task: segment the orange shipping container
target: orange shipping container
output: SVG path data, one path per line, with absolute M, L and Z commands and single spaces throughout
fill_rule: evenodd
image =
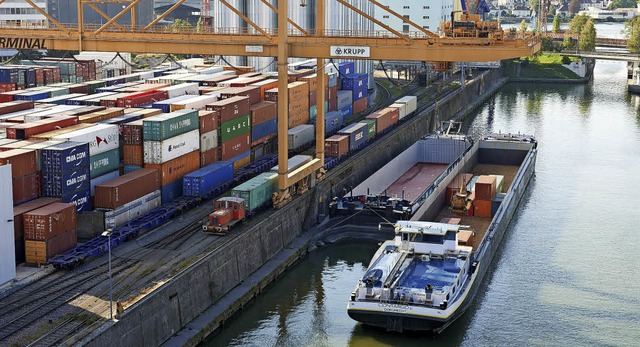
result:
M 218 161 L 218 152 L 219 152 L 218 148 L 214 148 L 212 149 L 204 152 L 200 152 L 200 166 L 203 167 Z
M 273 79 L 268 79 L 255 83 L 251 84 L 251 86 L 258 86 L 260 89 L 260 100 L 264 100 L 265 91 L 269 90 L 270 89 L 277 88 L 278 84 L 278 81 Z
M 132 144 L 134 145 L 124 144 L 123 147 L 123 161 L 124 165 L 129 165 L 144 166 L 144 160 L 143 145 L 139 144 Z
M 487 218 L 491 218 L 491 201 L 483 200 L 476 199 L 475 201 L 474 199 L 474 216 L 479 217 Z
M 309 87 L 308 83 L 299 81 L 297 82 L 293 82 L 288 84 L 288 97 L 289 101 L 301 98 L 307 98 L 309 93 Z M 266 91 L 265 92 L 264 100 L 269 101 L 274 101 L 274 102 L 278 100 L 278 88 L 274 88 Z
M 306 109 L 297 114 L 289 114 L 289 129 L 293 128 L 300 125 L 305 124 L 309 122 L 309 111 L 310 110 Z
M 365 97 L 355 101 L 353 104 L 353 112 L 354 114 L 363 112 L 367 107 L 367 102 L 368 98 L 366 97 Z
M 158 170 L 160 175 L 161 185 L 164 186 L 177 180 L 182 178 L 185 175 L 200 168 L 200 151 L 194 151 L 187 154 L 161 164 L 145 164 L 143 167 Z
M 309 105 L 309 98 L 303 98 L 301 99 L 289 100 L 289 104 L 288 109 L 289 114 L 298 114 L 306 110 L 308 113 Z
M 25 240 L 25 254 L 26 262 L 30 264 L 44 264 L 51 258 L 56 255 L 60 254 L 73 248 L 77 245 L 77 233 L 75 228 L 44 241 Z
M 24 238 L 27 240 L 37 240 L 42 241 L 50 239 L 67 231 L 75 229 L 76 225 L 76 206 L 72 203 L 62 203 L 56 202 L 26 213 L 24 215 Z
M 95 123 L 104 120 L 116 117 L 124 114 L 124 108 L 111 108 L 104 110 L 82 115 L 78 117 L 78 123 Z
M 343 135 L 333 135 L 325 140 L 325 155 L 332 157 L 339 157 L 344 155 L 348 153 L 349 147 L 349 136 Z
M 491 202 L 495 194 L 496 190 L 496 176 L 481 175 L 477 180 L 475 184 L 475 193 L 476 199 L 483 200 Z M 489 209 L 490 212 L 490 206 Z
M 309 91 L 315 91 L 317 88 L 317 73 L 316 73 L 305 76 L 299 77 L 297 79 L 298 81 L 307 82 L 309 85 Z M 324 74 L 323 74 L 325 81 L 325 86 L 328 86 L 328 75 Z

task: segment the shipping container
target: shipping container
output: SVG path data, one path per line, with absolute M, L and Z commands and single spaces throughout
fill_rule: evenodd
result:
M 389 105 L 389 108 L 393 108 L 397 110 L 398 118 L 398 120 L 401 120 L 406 117 L 407 113 L 406 111 L 407 109 L 407 105 L 402 103 L 396 103 Z
M 67 203 L 73 203 L 76 207 L 76 212 L 82 212 L 91 210 L 91 190 L 89 185 L 86 189 L 82 189 L 64 196 L 62 198 L 62 202 Z
M 341 62 L 337 64 L 339 73 L 343 77 L 350 74 L 355 73 L 355 67 L 354 62 Z
M 119 149 L 115 149 L 113 150 L 107 151 L 90 157 L 90 177 L 97 177 L 109 172 L 113 171 L 118 169 L 120 162 L 119 153 Z
M 294 114 L 289 114 L 288 126 L 290 130 L 291 129 L 301 125 L 303 125 L 309 122 L 309 112 L 307 108 L 306 110 L 302 110 L 301 112 Z
M 234 119 L 224 122 L 220 126 L 220 141 L 225 142 L 231 139 L 251 132 L 250 121 L 250 114 L 245 114 L 247 115 L 240 116 Z
M 25 240 L 25 261 L 29 264 L 37 264 L 44 265 L 51 258 L 56 255 L 63 253 L 77 246 L 77 238 L 76 229 L 72 229 L 45 241 Z
M 219 150 L 216 146 L 216 148 L 204 152 L 200 152 L 200 166 L 203 167 L 211 164 L 218 161 L 219 159 Z
M 247 134 L 241 135 L 235 138 L 230 139 L 229 141 L 223 142 L 219 145 L 219 156 L 220 160 L 229 160 L 237 156 L 250 150 L 250 135 L 248 132 Z
M 380 133 L 392 126 L 394 124 L 393 117 L 394 111 L 397 115 L 397 109 L 387 108 L 372 113 L 365 118 L 376 121 L 376 133 Z
M 364 97 L 360 99 L 354 101 L 353 106 L 353 113 L 356 114 L 365 111 L 368 105 L 367 104 L 368 98 L 366 97 Z
M 416 111 L 417 107 L 417 97 L 415 96 L 406 96 L 397 100 L 395 103 L 399 103 L 407 105 L 406 106 L 406 115 L 409 115 Z
M 117 125 L 103 124 L 97 124 L 88 128 L 74 131 L 61 135 L 53 137 L 54 140 L 63 140 L 79 142 L 85 142 L 89 143 L 89 149 L 90 155 L 94 155 L 120 147 L 119 146 L 119 133 Z
M 229 161 L 222 161 L 220 162 L 216 162 L 189 173 L 183 177 L 183 195 L 188 196 L 192 196 L 207 197 L 208 193 L 224 184 L 231 182 L 234 176 L 234 171 L 233 162 Z
M 366 89 L 368 84 L 367 79 L 368 81 L 368 74 L 359 74 L 353 73 L 342 77 L 341 82 L 341 90 L 354 90 L 359 89 L 364 87 Z
M 144 164 L 161 164 L 193 151 L 199 151 L 200 139 L 199 129 L 197 129 L 192 131 L 173 137 L 167 139 L 163 141 L 149 141 L 145 140 L 143 143 L 144 155 Z
M 291 150 L 297 150 L 313 142 L 315 138 L 315 126 L 310 124 L 303 124 L 288 130 L 288 148 Z
M 266 79 L 261 81 L 251 84 L 251 86 L 256 86 L 260 88 L 260 100 L 264 100 L 264 96 L 265 92 L 266 91 L 270 89 L 277 88 L 278 84 L 278 81 L 273 79 Z
M 313 157 L 308 155 L 296 155 L 288 159 L 288 163 L 287 172 L 291 172 L 301 167 L 305 164 L 313 160 Z M 278 173 L 279 166 L 277 165 L 276 165 L 269 170 L 273 173 Z
M 496 191 L 496 177 L 488 175 L 482 175 L 475 181 L 475 199 L 478 200 L 491 201 L 495 195 Z M 488 209 L 490 212 L 490 203 Z
M 194 151 L 192 152 L 161 164 L 145 164 L 143 167 L 158 170 L 160 174 L 161 184 L 163 186 L 180 179 L 186 174 L 196 170 L 200 167 L 200 151 Z
M 34 102 L 26 100 L 21 100 L 19 101 L 15 101 L 0 103 L 0 115 L 2 115 L 25 110 L 34 109 Z
M 163 113 L 167 113 L 171 112 L 171 105 L 175 103 L 177 103 L 191 99 L 197 96 L 198 95 L 183 95 L 163 100 L 155 102 L 152 104 L 152 108 L 156 108 L 161 110 Z M 177 85 L 175 86 L 171 86 L 174 87 L 178 87 L 181 85 Z
M 44 172 L 59 172 L 72 171 L 80 167 L 90 167 L 89 154 L 89 145 L 85 142 L 76 142 L 70 141 L 52 145 L 41 150 L 41 170 Z
M 72 195 L 79 191 L 90 189 L 90 171 L 88 167 L 78 167 L 69 171 L 57 172 L 47 172 L 43 171 L 41 174 L 42 190 L 42 195 L 48 197 L 64 197 Z
M 234 170 L 238 170 L 243 167 L 247 165 L 251 162 L 251 152 L 250 150 L 248 151 L 243 153 L 233 158 L 229 159 L 229 161 L 232 161 L 234 166 Z
M 340 109 L 349 106 L 353 104 L 353 95 L 352 91 L 348 90 L 340 90 L 338 91 L 337 92 L 337 108 Z
M 252 127 L 257 125 L 257 124 L 265 122 L 269 120 L 277 118 L 277 103 L 268 101 L 264 101 L 251 105 L 250 111 L 251 119 L 251 123 Z
M 361 121 L 360 122 L 360 123 L 364 123 L 368 125 L 368 136 L 367 134 L 368 139 L 372 139 L 376 134 L 376 124 L 375 120 L 366 119 Z
M 186 95 L 198 95 L 198 89 L 199 83 L 182 83 L 176 85 L 159 88 L 158 91 L 162 91 L 167 93 L 167 98 L 170 99 Z
M 198 111 L 194 110 L 180 110 L 167 114 L 163 114 L 147 118 L 143 120 L 143 137 L 144 141 L 163 141 L 176 136 L 195 130 L 199 129 L 199 120 Z
M 112 210 L 108 210 L 104 211 L 104 226 L 106 229 L 118 227 L 155 209 L 161 206 L 161 190 L 157 190 L 153 192 L 117 208 Z
M 117 99 L 116 107 L 124 107 L 128 108 L 145 106 L 146 105 L 150 105 L 158 101 L 167 99 L 167 95 L 166 92 L 158 91 L 147 91 L 149 92 L 139 93 L 123 97 Z
M 219 122 L 220 116 L 217 111 L 211 111 L 201 110 L 198 111 L 199 123 L 200 133 L 203 134 L 218 129 Z
M 142 166 L 132 165 L 124 165 L 122 168 L 122 174 L 126 174 L 137 170 L 143 168 Z
M 272 195 L 277 189 L 277 174 L 271 173 L 263 173 L 235 187 L 231 191 L 231 196 L 243 198 L 245 201 L 248 212 L 253 212 L 262 207 L 271 204 Z
M 94 123 L 120 116 L 124 115 L 124 108 L 118 108 L 110 108 L 103 110 L 82 115 L 78 116 L 78 123 Z
M 141 119 L 132 122 L 126 123 L 122 125 L 122 133 L 123 141 L 125 145 L 142 145 L 143 141 L 143 120 Z
M 339 134 L 345 135 L 349 136 L 349 146 L 350 150 L 356 149 L 364 145 L 368 140 L 368 125 L 363 123 L 354 123 L 338 131 Z
M 195 96 L 195 97 L 180 101 L 171 104 L 170 109 L 172 112 L 185 109 L 200 110 L 208 109 L 207 106 L 214 103 L 218 100 L 218 95 L 205 94 L 207 95 Z
M 160 192 L 161 190 L 161 201 L 163 205 L 172 201 L 182 196 L 183 184 L 183 180 L 178 180 L 161 187 Z
M 261 101 L 260 92 L 260 88 L 256 86 L 245 86 L 241 87 L 233 87 L 227 88 L 221 91 L 219 99 L 221 100 L 230 98 L 236 96 L 245 96 L 249 97 L 250 104 L 254 104 Z
M 213 76 L 210 78 L 201 82 L 202 86 L 218 86 L 218 83 L 233 79 L 237 77 L 235 74 L 224 75 L 220 74 L 222 75 L 217 75 Z
M 484 200 L 475 198 L 473 202 L 474 216 L 477 217 L 487 218 L 491 218 L 492 201 L 490 200 Z
M 250 105 L 249 98 L 245 96 L 236 96 L 230 98 L 218 101 L 207 105 L 207 110 L 212 110 L 217 111 L 220 115 L 220 122 L 225 122 L 236 118 L 245 115 L 250 114 Z
M 76 228 L 76 210 L 74 204 L 55 202 L 25 213 L 24 214 L 24 232 L 25 240 L 35 240 L 42 241 L 50 239 L 65 232 Z
M 94 189 L 95 199 L 95 204 L 96 208 L 107 208 L 111 209 L 116 208 L 141 197 L 154 191 L 160 189 L 160 175 L 158 171 L 154 169 L 149 169 L 143 168 L 124 175 L 100 185 L 96 185 Z
M 90 183 L 90 188 L 91 196 L 95 195 L 94 194 L 94 189 L 96 185 L 99 185 L 116 178 L 120 176 L 120 174 L 119 170 L 116 170 L 111 172 L 103 174 L 103 175 L 95 177 L 92 177 Z M 137 166 L 136 169 L 142 168 L 141 166 Z
M 214 130 L 206 133 L 201 133 L 200 138 L 200 152 L 204 152 L 217 148 L 218 144 L 218 130 Z
M 16 149 L 0 152 L 0 165 L 11 164 L 12 177 L 24 176 L 34 174 L 36 173 L 36 165 L 35 152 L 34 150 Z
M 18 124 L 11 127 L 7 128 L 7 138 L 18 139 L 26 139 L 32 136 L 77 124 L 78 122 L 77 117 L 69 116 L 58 116 L 36 121 L 30 123 Z
M 21 141 L 10 142 L 12 143 L 7 143 L 1 146 L 0 147 L 0 151 L 6 151 L 16 149 L 20 149 L 24 147 L 42 142 L 41 140 L 19 140 Z
M 289 102 L 299 99 L 304 98 L 308 99 L 309 91 L 309 84 L 305 82 L 300 81 L 296 81 L 288 84 L 288 98 Z M 277 102 L 278 98 L 278 88 L 274 88 L 266 91 L 264 97 L 265 101 L 270 101 Z
M 277 119 L 274 118 L 267 121 L 254 125 L 252 125 L 251 130 L 251 142 L 253 143 L 261 139 L 277 134 Z
M 40 182 L 38 174 L 35 173 L 22 176 L 14 176 L 12 180 L 13 200 L 13 205 L 18 204 L 26 202 L 31 200 L 37 198 L 39 194 Z
M 347 154 L 349 150 L 349 137 L 345 135 L 333 135 L 325 140 L 325 156 L 330 157 L 340 157 Z
M 339 111 L 333 111 L 325 114 L 325 134 L 332 134 L 334 133 L 343 126 L 344 117 L 343 116 Z

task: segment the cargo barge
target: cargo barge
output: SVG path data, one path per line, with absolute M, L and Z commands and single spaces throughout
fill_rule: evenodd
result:
M 459 158 L 442 179 L 431 184 L 433 190 L 426 203 L 421 205 L 408 221 L 399 220 L 388 223 L 394 228 L 395 237 L 383 243 L 375 254 L 365 274 L 351 294 L 347 309 L 349 317 L 365 324 L 383 328 L 389 331 L 425 331 L 431 333 L 439 333 L 457 319 L 469 308 L 509 224 L 534 173 L 537 150 L 537 142 L 533 137 L 521 135 L 493 135 L 476 142 Z

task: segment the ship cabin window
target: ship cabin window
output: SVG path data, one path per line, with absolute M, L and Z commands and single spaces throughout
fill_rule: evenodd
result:
M 407 233 L 402 233 L 402 241 L 409 241 L 409 234 Z
M 448 240 L 455 241 L 456 239 L 456 232 L 452 231 L 448 231 L 445 235 L 445 239 Z
M 444 244 L 444 237 L 439 235 L 422 234 L 418 234 L 417 233 L 415 242 L 422 242 L 434 244 Z

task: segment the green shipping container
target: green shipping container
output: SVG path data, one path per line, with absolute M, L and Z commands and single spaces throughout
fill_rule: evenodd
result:
M 109 172 L 119 169 L 119 148 L 111 150 L 91 156 L 90 157 L 90 175 L 93 179 L 93 177 L 98 177 Z
M 199 129 L 199 125 L 198 110 L 186 109 L 159 115 L 143 119 L 143 141 L 162 141 L 185 133 L 194 130 Z
M 250 123 L 250 115 L 248 114 L 222 123 L 220 130 L 220 141 L 225 142 L 238 136 L 251 132 Z
M 371 139 L 376 136 L 376 127 L 375 120 L 367 119 L 360 121 L 360 123 L 366 123 L 368 126 L 368 138 Z
M 106 86 L 106 82 L 104 81 L 88 81 L 87 83 L 89 86 L 90 94 L 95 94 L 96 90 L 96 89 L 101 88 Z
M 263 173 L 240 185 L 235 187 L 231 191 L 231 196 L 238 197 L 245 199 L 248 211 L 253 211 L 258 208 L 271 201 L 272 197 L 272 193 L 276 191 L 277 187 L 277 173 Z

